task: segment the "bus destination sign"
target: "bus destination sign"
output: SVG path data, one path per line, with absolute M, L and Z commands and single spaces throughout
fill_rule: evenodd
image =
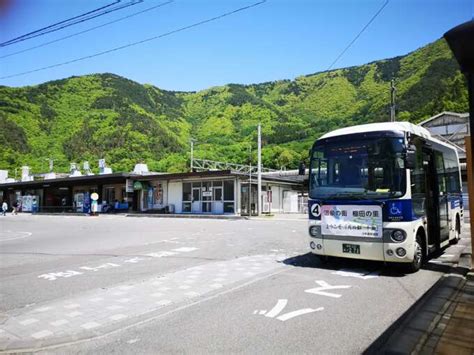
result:
M 322 235 L 329 235 L 365 237 L 381 238 L 383 234 L 382 227 L 382 210 L 381 206 L 367 205 L 323 205 L 321 209 L 322 227 Z

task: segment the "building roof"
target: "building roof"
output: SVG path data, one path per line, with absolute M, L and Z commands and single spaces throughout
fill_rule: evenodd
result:
M 130 173 L 120 173 L 96 175 L 73 177 L 69 177 L 53 179 L 30 181 L 23 181 L 0 184 L 0 188 L 4 189 L 27 188 L 33 189 L 46 187 L 90 185 L 122 183 L 127 179 L 142 181 L 148 181 L 160 179 L 165 180 L 173 180 L 199 178 L 235 177 L 245 177 L 249 175 L 240 172 L 228 170 L 220 170 L 218 171 L 186 172 L 187 173 L 166 173 L 141 175 Z M 301 178 L 292 176 L 267 176 L 263 175 L 261 180 L 295 184 L 301 184 Z M 257 177 L 253 173 L 252 177 L 256 182 Z
M 452 116 L 464 119 L 464 118 L 468 119 L 469 117 L 469 113 L 459 113 L 447 111 L 444 111 L 440 113 L 421 122 L 417 125 L 424 126 L 437 119 L 443 116 Z

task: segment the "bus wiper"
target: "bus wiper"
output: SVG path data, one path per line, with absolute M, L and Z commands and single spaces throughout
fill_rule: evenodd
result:
M 337 193 L 335 194 L 330 195 L 326 198 L 331 199 L 341 199 L 341 197 L 344 199 L 349 199 L 362 200 L 366 199 L 364 197 L 359 195 L 348 193 Z

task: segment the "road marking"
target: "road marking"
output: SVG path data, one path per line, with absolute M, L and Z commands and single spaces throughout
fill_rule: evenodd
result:
M 339 298 L 343 295 L 327 292 L 325 292 L 325 290 L 346 289 L 350 288 L 352 286 L 344 285 L 332 286 L 325 282 L 325 281 L 320 280 L 318 281 L 314 281 L 321 287 L 317 287 L 312 289 L 305 290 L 304 292 L 310 293 L 318 295 L 330 297 L 335 298 Z
M 280 299 L 276 302 L 278 303 L 264 316 L 272 318 L 278 315 L 286 306 L 288 302 L 288 300 L 284 299 Z
M 128 285 L 126 286 L 120 286 L 119 289 L 125 291 L 129 290 L 134 288 L 134 286 Z
M 222 288 L 223 286 L 222 284 L 214 283 L 216 284 L 211 284 L 210 287 L 213 288 L 217 289 L 218 288 Z
M 42 307 L 35 309 L 34 312 L 44 312 L 52 309 L 52 307 Z
M 32 318 L 31 318 L 29 319 L 27 319 L 19 322 L 19 324 L 24 325 L 24 326 L 36 323 L 40 320 Z
M 155 293 L 150 296 L 154 297 L 159 297 L 163 296 L 163 293 Z
M 0 232 L 0 242 L 2 242 L 20 239 L 26 238 L 31 236 L 33 234 L 30 232 L 14 232 L 9 230 L 5 232 Z M 10 236 L 7 234 L 19 234 L 16 236 Z M 4 236 L 5 234 L 5 238 Z
M 126 294 L 126 292 L 120 291 L 112 293 L 113 296 L 121 296 L 125 294 Z
M 115 315 L 111 316 L 108 318 L 115 321 L 127 318 L 127 316 L 123 314 L 117 314 Z
M 168 287 L 162 287 L 157 290 L 162 291 L 167 291 L 171 289 Z
M 128 298 L 122 298 L 118 300 L 116 301 L 118 302 L 123 303 L 127 303 L 132 299 Z
M 160 258 L 170 256 L 176 255 L 178 253 L 174 252 L 164 251 L 163 252 L 151 253 L 145 255 L 155 258 Z
M 31 337 L 35 338 L 36 339 L 40 339 L 54 334 L 52 332 L 47 330 L 43 330 L 43 331 L 38 332 L 31 335 Z
M 180 252 L 186 252 L 184 253 L 191 252 L 197 250 L 198 250 L 198 248 L 192 247 L 180 247 L 182 248 L 173 249 L 173 251 Z
M 67 278 L 78 275 L 82 275 L 84 273 L 72 270 L 68 270 L 64 272 L 49 273 L 40 275 L 39 274 L 38 278 L 42 278 L 47 280 L 49 281 L 53 281 L 59 278 Z
M 81 327 L 87 330 L 90 329 L 92 329 L 100 326 L 100 324 L 95 322 L 90 322 L 88 323 L 82 324 Z
M 185 293 L 186 296 L 191 297 L 196 297 L 201 295 L 197 292 L 192 291 L 190 292 Z
M 320 311 L 324 310 L 324 308 L 322 307 L 318 307 L 320 308 L 314 309 L 308 308 L 295 311 L 287 313 L 277 318 L 277 319 L 281 321 L 285 321 L 296 317 L 302 315 Z
M 64 319 L 60 319 L 62 320 L 58 320 L 50 323 L 52 325 L 58 327 L 56 326 L 60 326 L 68 323 L 70 322 Z
M 191 286 L 187 285 L 181 285 L 183 286 L 179 286 L 178 288 L 184 290 L 191 288 Z
M 268 318 L 275 318 L 281 321 L 285 321 L 302 315 L 320 311 L 324 310 L 323 306 L 316 309 L 306 308 L 286 313 L 278 317 L 277 317 L 284 309 L 288 303 L 288 299 L 279 299 L 274 307 L 270 311 L 262 310 L 259 311 L 257 309 L 253 314 L 263 315 Z
M 101 297 L 98 297 L 90 299 L 91 302 L 99 302 L 103 300 L 103 298 Z
M 129 344 L 133 344 L 139 341 L 140 339 L 139 338 L 135 338 L 135 339 L 128 340 L 127 343 Z
M 378 277 L 380 272 L 379 271 L 375 271 L 370 273 L 364 272 L 364 270 L 363 270 L 342 269 L 335 272 L 332 272 L 332 274 L 347 277 L 352 277 L 361 279 L 365 280 L 369 279 L 376 278 Z
M 128 259 L 123 262 L 128 263 L 137 263 L 143 260 L 146 260 L 143 258 L 137 257 L 133 257 L 135 258 Z

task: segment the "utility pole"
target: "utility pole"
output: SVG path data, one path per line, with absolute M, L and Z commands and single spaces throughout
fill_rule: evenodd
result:
M 395 122 L 395 99 L 396 89 L 394 83 L 394 79 L 392 79 L 391 82 L 391 97 L 390 120 L 391 122 Z
M 249 179 L 248 198 L 248 215 L 250 219 L 251 213 L 251 196 L 252 178 L 252 165 L 251 148 L 251 144 L 249 147 Z
M 194 143 L 196 140 L 192 138 L 190 140 L 191 147 L 191 151 L 190 166 L 191 172 L 193 172 L 193 157 Z
M 261 203 L 262 179 L 261 181 L 261 124 L 259 121 L 258 128 L 258 165 L 257 169 L 258 175 L 258 188 L 257 211 L 257 215 L 260 216 L 262 208 Z

